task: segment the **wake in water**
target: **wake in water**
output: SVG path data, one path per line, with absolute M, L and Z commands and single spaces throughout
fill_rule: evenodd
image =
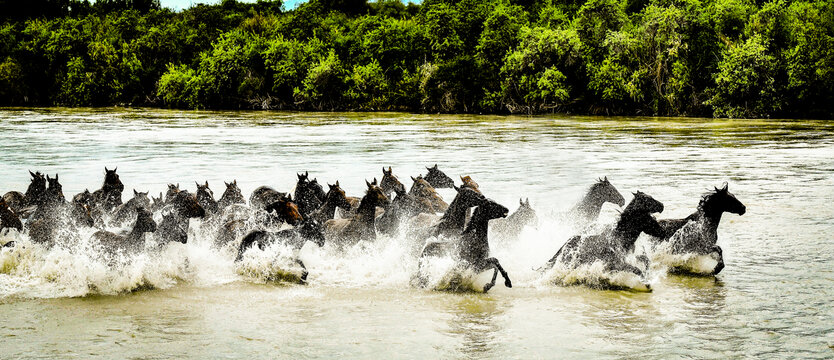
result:
M 465 176 L 459 188 L 435 166 L 426 178 L 418 177 L 409 193 L 388 168 L 383 170 L 383 181 L 368 182 L 366 195 L 352 202 L 337 183 L 324 192 L 315 180 L 301 173 L 292 195 L 261 186 L 246 203 L 234 180 L 217 202 L 207 184 L 199 184 L 196 195 L 171 184 L 166 195 L 146 201 L 147 193 L 134 192 L 134 198 L 121 205 L 121 183 L 114 170 L 107 170 L 103 189 L 80 194 L 67 203 L 56 179 L 49 179 L 49 187 L 40 186 L 35 172 L 32 187 L 14 203 L 3 206 L 11 215 L 26 214 L 25 226 L 7 226 L 15 222 L 4 220 L 4 226 L 13 230 L 2 230 L 0 258 L 0 296 L 59 297 L 125 293 L 145 289 L 165 289 L 181 284 L 212 286 L 237 281 L 352 287 L 356 286 L 413 287 L 460 292 L 487 292 L 497 284 L 509 288 L 515 285 L 583 285 L 595 288 L 649 291 L 659 275 L 666 272 L 659 265 L 696 272 L 716 267 L 705 258 L 682 252 L 670 257 L 688 237 L 678 235 L 646 256 L 634 255 L 634 242 L 642 232 L 660 237 L 666 233 L 651 214 L 662 211 L 662 204 L 639 191 L 614 224 L 599 233 L 572 237 L 559 248 L 558 241 L 594 222 L 604 202 L 622 203 L 622 196 L 604 178 L 583 198 L 592 204 L 581 206 L 583 217 L 574 223 L 575 216 L 538 216 L 529 201 L 521 201 L 518 211 L 509 216 L 509 209 L 483 196 L 476 182 Z M 455 187 L 455 199 L 447 205 L 426 179 L 432 178 L 435 183 Z M 542 262 L 547 264 L 537 272 L 531 269 Z M 545 255 L 559 249 L 549 262 Z M 348 218 L 339 218 L 338 211 L 343 210 Z

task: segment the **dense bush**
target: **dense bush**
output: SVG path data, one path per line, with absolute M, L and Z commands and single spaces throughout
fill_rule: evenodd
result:
M 279 1 L 240 2 L 224 0 L 215 5 L 196 5 L 180 12 L 163 9 L 156 0 L 56 1 L 35 0 L 23 3 L 0 1 L 0 105 L 137 106 L 322 110 L 392 110 L 426 112 L 518 113 L 567 112 L 573 113 L 750 117 L 834 117 L 834 2 L 823 0 L 788 1 L 718 0 L 430 0 L 408 5 L 396 0 L 311 0 L 288 12 Z

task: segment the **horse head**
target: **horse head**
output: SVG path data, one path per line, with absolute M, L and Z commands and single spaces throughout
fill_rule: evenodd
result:
M 110 170 L 105 167 L 105 176 L 103 184 L 101 189 L 108 190 L 117 190 L 121 193 L 124 189 L 124 185 L 120 180 L 119 175 L 115 172 L 117 171 L 117 167 L 112 170 Z
M 278 217 L 283 221 L 294 226 L 299 224 L 304 218 L 300 212 L 297 204 L 288 196 L 266 206 L 265 210 L 270 213 L 275 212 Z
M 374 208 L 378 206 L 385 208 L 387 208 L 390 203 L 389 198 L 385 194 L 381 187 L 377 185 L 377 180 L 375 177 L 373 182 L 368 182 L 366 179 L 366 184 L 368 188 L 365 195 L 362 200 L 362 204 L 367 200 Z
M 179 191 L 173 198 L 172 200 L 168 202 L 179 216 L 187 218 L 203 218 L 206 214 L 205 209 L 200 205 L 195 196 L 186 191 Z
M 474 190 L 480 192 L 479 187 L 479 185 L 470 177 L 472 176 L 461 176 L 460 178 L 462 182 L 461 188 L 469 188 Z
M 625 200 L 621 193 L 610 183 L 606 175 L 606 177 L 599 179 L 591 188 L 590 192 L 605 202 L 615 203 L 621 207 L 625 205 Z
M 139 192 L 134 189 L 134 196 L 131 200 L 127 201 L 133 206 L 139 207 L 140 206 L 144 208 L 150 208 L 151 204 L 150 198 L 148 196 L 148 192 Z
M 179 184 L 168 184 L 168 188 L 165 196 L 165 200 L 166 202 L 170 202 L 176 195 L 176 194 L 180 192 Z
M 136 209 L 137 214 L 137 218 L 134 227 L 134 229 L 143 233 L 146 232 L 155 232 L 157 229 L 157 225 L 153 218 L 153 214 L 141 206 L 137 206 Z
M 705 213 L 713 215 L 719 215 L 724 212 L 728 212 L 740 215 L 746 214 L 746 206 L 738 200 L 733 194 L 728 191 L 728 185 L 726 181 L 720 189 L 716 187 L 714 191 L 706 195 L 699 206 L 703 209 Z
M 397 193 L 401 188 L 404 192 L 405 187 L 398 179 L 393 173 L 392 169 L 390 165 L 387 171 L 383 166 L 383 176 L 380 182 L 380 186 L 387 196 L 390 196 L 392 192 Z
M 438 169 L 438 165 L 436 164 L 432 167 L 426 167 L 427 171 L 427 175 L 425 176 L 425 180 L 435 188 L 452 188 L 454 185 L 454 180 Z
M 53 178 L 50 178 L 48 175 L 46 176 L 48 184 L 48 187 L 45 193 L 45 197 L 47 201 L 51 201 L 62 202 L 66 200 L 62 191 L 62 186 L 59 181 L 58 174 Z
M 29 171 L 32 178 L 30 184 L 27 189 L 25 195 L 28 204 L 32 205 L 36 204 L 42 200 L 45 194 L 47 185 L 47 181 L 43 174 L 39 172 L 32 173 L 34 172 Z
M 351 210 L 351 205 L 347 198 L 345 191 L 341 188 L 338 181 L 337 182 L 333 185 L 328 184 L 329 190 L 326 195 L 326 202 L 330 202 L 334 204 L 338 207 L 344 210 Z

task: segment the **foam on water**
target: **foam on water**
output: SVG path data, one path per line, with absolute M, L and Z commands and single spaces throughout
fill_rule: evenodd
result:
M 256 247 L 249 249 L 241 262 L 235 263 L 239 241 L 235 241 L 220 248 L 214 247 L 214 226 L 197 220 L 191 220 L 188 244 L 174 243 L 159 247 L 148 237 L 147 250 L 137 254 L 110 254 L 90 241 L 93 231 L 87 230 L 68 236 L 61 246 L 49 248 L 31 242 L 26 235 L 12 232 L 4 236 L 2 242 L 16 241 L 16 247 L 2 249 L 0 256 L 0 295 L 27 297 L 73 297 L 97 294 L 111 295 L 146 289 L 165 289 L 182 284 L 207 287 L 238 281 L 290 283 L 298 283 L 303 270 L 296 261 L 293 250 L 280 244 L 273 244 L 262 250 Z M 418 268 L 427 280 L 425 288 L 453 291 L 481 291 L 492 275 L 492 269 L 478 273 L 462 268 L 450 257 L 424 259 L 421 267 L 414 251 L 414 246 L 403 231 L 399 236 L 379 236 L 374 243 L 363 243 L 341 250 L 330 244 L 320 248 L 307 242 L 298 255 L 309 271 L 307 282 L 311 286 L 354 287 L 413 287 Z M 535 270 L 546 262 L 570 235 L 570 227 L 546 215 L 536 228 L 525 228 L 517 240 L 512 241 L 491 237 L 491 255 L 499 260 L 516 286 L 584 285 L 642 290 L 647 289 L 647 282 L 633 274 L 604 272 L 599 264 L 572 269 L 556 267 L 543 274 Z M 503 287 L 504 280 L 499 275 L 494 289 Z

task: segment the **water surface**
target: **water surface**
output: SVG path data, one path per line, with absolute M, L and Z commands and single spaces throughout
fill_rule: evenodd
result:
M 542 221 L 538 229 L 526 229 L 518 243 L 492 245 L 492 251 L 513 277 L 515 288 L 496 287 L 487 294 L 453 294 L 411 288 L 408 282 L 417 264 L 406 256 L 397 239 L 385 239 L 339 258 L 325 248 L 304 247 L 301 255 L 310 270 L 309 286 L 270 283 L 237 272 L 230 255 L 210 248 L 206 239 L 196 238 L 158 258 L 143 258 L 115 272 L 81 251 L 3 251 L 0 256 L 0 358 L 98 357 L 103 358 L 243 358 L 280 356 L 290 358 L 480 358 L 625 357 L 658 358 L 689 357 L 772 357 L 831 358 L 834 354 L 834 212 L 831 205 L 834 186 L 834 123 L 821 121 L 570 117 L 561 116 L 515 117 L 373 113 L 194 112 L 145 110 L 8 109 L 0 111 L 0 192 L 26 189 L 29 169 L 59 174 L 66 195 L 100 187 L 105 166 L 117 167 L 126 188 L 159 193 L 171 182 L 194 191 L 194 181 L 208 181 L 219 198 L 223 181 L 237 179 L 247 197 L 256 186 L 268 185 L 287 191 L 293 187 L 296 172 L 308 171 L 322 182 L 340 182 L 350 195 L 361 195 L 365 179 L 382 176 L 381 166 L 391 166 L 405 184 L 435 162 L 451 176 L 472 175 L 486 195 L 514 210 L 520 197 L 529 198 Z M 745 216 L 725 215 L 718 232 L 727 267 L 716 279 L 660 275 L 653 279 L 653 292 L 602 291 L 552 285 L 532 270 L 548 259 L 571 234 L 556 219 L 599 176 L 607 176 L 629 200 L 631 191 L 642 190 L 666 204 L 661 219 L 691 214 L 703 193 L 725 181 L 747 208 Z M 602 220 L 615 220 L 617 206 L 605 205 Z M 447 201 L 454 194 L 443 189 Z

